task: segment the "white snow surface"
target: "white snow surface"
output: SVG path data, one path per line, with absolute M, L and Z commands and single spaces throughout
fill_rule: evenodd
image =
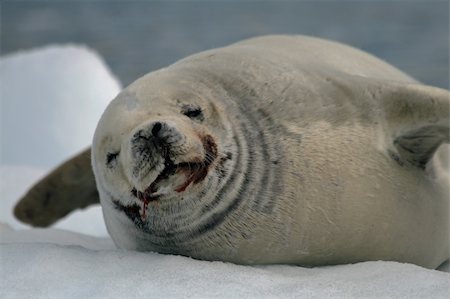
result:
M 0 59 L 0 78 L 7 91 L 2 93 L 2 149 L 5 144 L 18 155 L 12 160 L 2 160 L 0 167 L 0 298 L 209 298 L 213 297 L 254 298 L 450 298 L 450 274 L 409 264 L 382 261 L 314 268 L 282 265 L 266 266 L 243 266 L 220 262 L 197 261 L 186 257 L 117 250 L 107 234 L 99 206 L 73 213 L 49 229 L 30 229 L 13 218 L 12 209 L 19 197 L 54 164 L 79 150 L 89 140 L 93 123 L 99 116 L 99 112 L 117 92 L 120 86 L 95 53 L 78 45 L 46 48 Z M 14 129 L 23 132 L 24 140 L 16 141 L 14 137 L 3 133 Z M 31 138 L 35 126 L 41 140 L 37 145 Z M 51 153 L 44 158 L 42 152 L 36 152 L 42 144 L 49 146 L 43 150 Z M 31 111 L 23 111 L 24 105 L 34 106 Z M 68 66 L 69 62 L 79 63 L 79 67 Z M 34 117 L 33 112 L 37 114 L 48 113 L 43 117 Z M 32 147 L 34 153 L 23 156 Z M 3 111 L 6 100 L 9 111 Z M 67 147 L 58 145 L 62 140 Z M 90 99 L 83 96 L 94 95 Z
M 450 282 L 448 273 L 425 269 L 414 265 L 391 262 L 366 262 L 357 264 L 312 268 L 282 265 L 268 266 L 243 266 L 220 262 L 197 261 L 186 257 L 127 251 L 114 249 L 111 240 L 76 234 L 71 232 L 52 229 L 41 230 L 13 231 L 4 228 L 1 234 L 1 257 L 0 298 L 26 297 L 31 298 L 209 298 L 213 297 L 254 298 L 448 298 Z
M 97 123 L 106 106 L 117 94 L 121 88 L 120 84 L 96 52 L 86 47 L 78 45 L 59 45 L 35 49 L 7 55 L 0 58 L 0 85 L 1 121 L 0 126 L 2 143 L 0 161 L 2 165 L 29 165 L 39 167 L 52 167 L 91 144 L 93 134 Z

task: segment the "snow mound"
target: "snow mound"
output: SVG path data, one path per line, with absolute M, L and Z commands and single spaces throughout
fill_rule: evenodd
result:
M 0 165 L 24 165 L 40 167 L 52 167 L 84 148 L 90 145 L 97 122 L 107 105 L 117 94 L 121 88 L 120 84 L 98 54 L 92 50 L 83 46 L 75 45 L 57 45 L 21 52 L 1 57 L 0 62 L 1 139 L 2 143 Z
M 53 45 L 0 57 L 0 134 L 1 141 L 0 162 L 0 220 L 17 229 L 29 227 L 15 220 L 12 211 L 17 201 L 37 180 L 41 178 L 53 167 L 90 145 L 97 122 L 106 107 L 121 89 L 121 85 L 97 53 L 86 47 L 78 45 Z M 81 211 L 75 211 L 54 226 L 96 236 L 107 236 L 100 205 Z
M 284 265 L 251 267 L 219 262 L 198 261 L 186 257 L 115 250 L 108 239 L 91 237 L 53 229 L 42 230 L 14 231 L 5 229 L 0 233 L 1 239 L 0 245 L 2 270 L 0 276 L 0 298 L 21 297 L 26 293 L 34 298 L 206 298 L 214 297 L 255 298 L 447 298 L 450 290 L 450 274 L 422 268 L 414 265 L 391 262 L 368 262 L 355 264 L 315 268 L 306 268 Z

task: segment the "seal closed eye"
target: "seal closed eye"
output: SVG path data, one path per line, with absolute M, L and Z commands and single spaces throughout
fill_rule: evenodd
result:
M 112 152 L 114 153 L 108 152 L 106 156 L 106 163 L 107 167 L 112 167 L 114 166 L 113 163 L 115 164 L 116 161 L 119 154 L 119 152 Z
M 28 192 L 15 209 L 16 216 L 29 224 L 46 226 L 72 210 L 97 202 L 98 191 L 108 231 L 119 248 L 184 255 L 199 259 L 251 264 L 285 263 L 309 266 L 349 263 L 372 260 L 388 260 L 413 263 L 433 269 L 449 258 L 449 191 L 448 160 L 450 92 L 421 84 L 395 68 L 366 53 L 342 44 L 304 36 L 268 36 L 248 40 L 188 57 L 162 70 L 150 73 L 134 82 L 118 95 L 106 109 L 95 132 L 91 158 L 88 150 L 62 165 Z
M 195 119 L 203 120 L 204 119 L 203 116 L 201 107 L 200 107 L 196 105 L 186 104 L 188 105 L 183 105 L 182 111 L 182 115 L 183 114 L 190 118 Z

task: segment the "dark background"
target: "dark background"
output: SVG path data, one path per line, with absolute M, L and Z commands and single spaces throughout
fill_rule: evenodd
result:
M 3 1 L 1 3 L 1 39 L 0 50 L 2 55 L 12 52 L 57 43 L 82 43 L 96 49 L 104 58 L 113 71 L 126 86 L 143 74 L 167 65 L 187 55 L 210 48 L 223 46 L 241 39 L 258 35 L 283 33 L 312 35 L 348 43 L 378 56 L 425 83 L 447 88 L 449 83 L 449 1 L 424 0 L 420 1 L 250 1 L 217 0 L 213 1 L 21 1 Z

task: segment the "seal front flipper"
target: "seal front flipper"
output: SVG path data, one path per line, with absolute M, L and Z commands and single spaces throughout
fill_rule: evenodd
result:
M 393 149 L 398 155 L 400 162 L 404 161 L 420 168 L 425 169 L 426 165 L 433 157 L 438 148 L 444 143 L 449 143 L 450 139 L 449 125 L 450 121 L 449 117 L 450 111 L 450 92 L 439 88 L 415 84 L 403 84 L 392 89 L 388 88 L 388 92 L 384 95 L 383 100 L 388 125 L 392 134 Z
M 21 221 L 30 224 L 34 226 L 43 227 L 49 226 L 75 209 L 84 208 L 90 205 L 99 203 L 99 198 L 91 165 L 91 150 L 89 148 L 59 166 L 30 189 L 21 199 L 14 209 L 15 216 Z

